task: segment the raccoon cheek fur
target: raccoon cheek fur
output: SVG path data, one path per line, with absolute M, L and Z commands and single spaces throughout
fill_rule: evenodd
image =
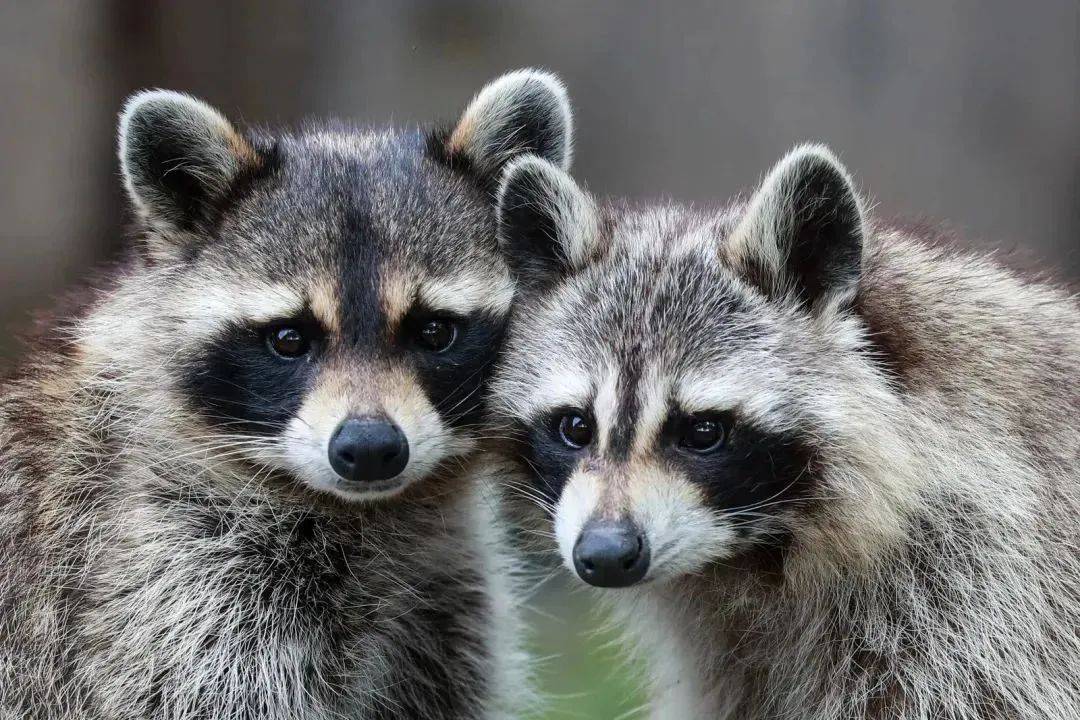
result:
M 477 452 L 491 357 L 498 351 L 514 288 L 508 266 L 490 242 L 494 229 L 490 188 L 502 166 L 526 151 L 564 167 L 569 163 L 571 126 L 565 91 L 554 76 L 520 70 L 484 88 L 451 131 L 359 130 L 340 123 L 315 124 L 295 134 L 241 131 L 210 106 L 185 95 L 157 90 L 131 98 L 119 122 L 123 179 L 142 228 L 131 253 L 81 309 L 50 328 L 0 395 L 0 716 L 52 720 L 196 720 L 464 719 L 517 717 L 531 701 L 516 612 L 516 568 L 504 551 L 502 519 L 494 516 L 487 490 L 504 470 Z
M 507 166 L 499 192 L 499 241 L 522 287 L 493 384 L 492 409 L 512 434 L 521 475 L 506 484 L 521 516 L 556 538 L 562 561 L 580 580 L 611 588 L 600 593 L 626 625 L 628 644 L 652 668 L 653 718 L 993 720 L 1079 717 L 1080 595 L 1078 436 L 1080 315 L 1075 296 L 1041 278 L 1024 277 L 988 258 L 953 249 L 929 231 L 871 219 L 846 169 L 822 146 L 804 146 L 782 159 L 750 199 L 707 214 L 682 207 L 596 203 L 558 168 L 540 159 L 520 159 Z M 642 573 L 634 532 L 653 555 Z M 591 530 L 587 557 L 576 551 Z

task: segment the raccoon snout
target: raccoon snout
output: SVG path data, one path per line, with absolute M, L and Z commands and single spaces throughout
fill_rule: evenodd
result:
M 382 418 L 347 418 L 336 427 L 329 443 L 328 451 L 331 467 L 342 479 L 355 482 L 367 482 L 390 479 L 400 474 L 406 467 L 409 457 L 409 448 L 406 436 L 394 423 Z
M 639 581 L 646 575 L 650 561 L 650 549 L 646 536 L 637 525 L 628 519 L 614 521 L 593 519 L 586 523 L 573 549 L 573 559 L 576 572 L 583 581 L 598 587 L 627 587 Z

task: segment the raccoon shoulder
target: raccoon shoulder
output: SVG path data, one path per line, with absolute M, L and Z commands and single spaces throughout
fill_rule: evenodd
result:
M 1012 270 L 995 257 L 961 249 L 955 239 L 942 232 L 924 227 L 880 224 L 874 227 L 864 252 L 864 268 L 855 307 L 867 329 L 870 346 L 883 366 L 896 380 L 903 392 L 917 396 L 931 396 L 956 412 L 976 412 L 985 422 L 1000 423 L 1002 428 L 1032 436 L 1065 427 L 1080 407 L 1080 392 L 1075 381 L 1080 363 L 1080 306 L 1066 288 L 1043 277 Z

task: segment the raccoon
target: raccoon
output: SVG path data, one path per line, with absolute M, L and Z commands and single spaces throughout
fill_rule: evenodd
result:
M 188 95 L 154 90 L 131 97 L 119 121 L 119 152 L 123 178 L 141 230 L 130 256 L 79 310 L 47 327 L 0 396 L 0 718 L 290 720 L 509 717 L 525 690 L 508 565 L 477 462 L 485 388 L 515 288 L 495 239 L 493 188 L 506 161 L 532 152 L 563 168 L 570 162 L 571 120 L 564 87 L 549 73 L 518 70 L 483 88 L 451 130 L 365 130 L 339 123 L 313 124 L 295 133 L 238 129 L 216 110 Z
M 874 219 L 843 166 L 828 149 L 810 144 L 784 157 L 750 198 L 707 213 L 673 205 L 638 208 L 619 202 L 597 203 L 562 171 L 541 159 L 526 156 L 509 164 L 498 193 L 498 235 L 522 289 L 508 326 L 505 353 L 492 383 L 492 412 L 515 439 L 509 447 L 528 477 L 511 484 L 547 526 L 566 567 L 602 592 L 650 669 L 653 717 L 758 720 L 1026 720 L 1080 717 L 1080 382 L 1080 308 L 1066 290 L 942 243 L 944 236 Z

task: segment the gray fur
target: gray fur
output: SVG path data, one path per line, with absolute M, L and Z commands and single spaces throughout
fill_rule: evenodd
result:
M 504 247 L 513 252 L 589 259 L 561 266 L 547 283 L 531 284 L 513 311 L 506 354 L 493 385 L 497 416 L 515 432 L 528 479 L 511 483 L 551 518 L 562 559 L 572 570 L 571 549 L 584 522 L 593 515 L 630 516 L 647 532 L 654 553 L 649 573 L 637 587 L 604 592 L 652 674 L 653 717 L 749 720 L 1003 720 L 1080 717 L 1080 474 L 1080 311 L 1075 298 L 1047 281 L 1020 276 L 992 260 L 944 247 L 934 234 L 869 218 L 844 169 L 827 150 L 809 146 L 783 159 L 752 200 L 707 213 L 676 206 L 633 208 L 617 203 L 600 205 L 586 235 L 558 220 L 577 191 L 559 171 L 507 172 L 503 197 L 525 176 L 539 220 L 554 230 L 525 244 L 503 233 Z M 739 441 L 751 432 L 782 439 L 774 461 L 798 445 L 803 462 L 759 502 L 731 508 L 709 499 L 739 490 L 745 476 L 695 477 L 689 460 L 664 437 L 664 417 L 686 409 L 722 411 L 735 418 L 727 449 L 734 457 L 755 450 Z M 552 414 L 569 406 L 595 416 L 594 443 L 576 456 L 554 449 Z M 820 237 L 857 248 L 856 254 L 822 246 L 792 273 L 791 230 L 816 213 L 833 224 Z M 831 192 L 801 198 L 792 191 L 808 168 L 825 172 Z M 768 459 L 746 472 L 772 478 Z
M 454 166 L 441 135 L 318 125 L 295 134 L 242 133 L 203 103 L 174 93 L 154 92 L 134 97 L 121 120 L 121 162 L 143 232 L 131 257 L 74 312 L 45 329 L 17 373 L 0 387 L 0 718 L 107 720 L 295 720 L 508 717 L 529 697 L 516 628 L 512 572 L 485 489 L 498 465 L 478 460 L 476 426 L 459 418 L 477 405 L 488 360 L 466 379 L 477 388 L 448 403 L 435 400 L 422 357 L 402 347 L 404 314 L 419 301 L 466 315 L 474 308 L 495 330 L 482 354 L 491 356 L 513 287 L 495 244 L 490 197 L 473 169 Z M 399 486 L 369 493 L 337 488 L 326 459 L 326 436 L 345 413 L 385 413 L 408 432 L 412 454 Z M 249 349 L 247 324 L 268 322 L 306 307 L 329 331 L 294 397 L 272 385 L 240 387 L 231 371 Z M 240 416 L 209 410 L 197 389 L 209 383 L 232 398 Z M 281 413 L 271 422 L 245 412 Z

